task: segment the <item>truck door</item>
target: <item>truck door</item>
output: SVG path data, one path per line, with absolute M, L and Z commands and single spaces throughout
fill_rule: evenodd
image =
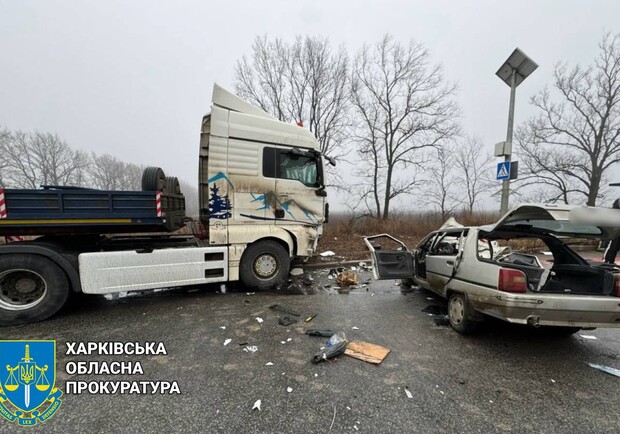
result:
M 372 264 L 374 277 L 379 280 L 398 279 L 405 279 L 412 278 L 414 274 L 414 257 L 413 253 L 409 251 L 404 243 L 387 234 L 382 234 L 363 238 L 364 242 L 371 253 Z M 395 244 L 400 246 L 394 249 L 384 250 L 379 241 L 382 238 L 390 244 Z

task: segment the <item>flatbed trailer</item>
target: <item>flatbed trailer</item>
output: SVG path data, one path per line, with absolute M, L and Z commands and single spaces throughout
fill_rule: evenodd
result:
M 0 203 L 2 207 L 0 214 L 0 235 L 40 235 L 79 234 L 157 232 L 173 231 L 182 227 L 185 214 L 184 195 L 178 194 L 164 193 L 160 191 L 112 191 L 70 187 L 45 186 L 41 189 L 0 189 Z

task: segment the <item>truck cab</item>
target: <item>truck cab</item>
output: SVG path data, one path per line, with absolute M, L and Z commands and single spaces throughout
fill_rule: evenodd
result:
M 252 287 L 265 287 L 278 267 L 278 252 L 293 258 L 307 259 L 315 250 L 326 216 L 326 194 L 324 182 L 323 160 L 317 141 L 311 132 L 300 126 L 283 122 L 225 90 L 216 84 L 213 89 L 212 110 L 203 117 L 200 143 L 199 188 L 200 221 L 208 229 L 210 245 L 230 245 L 230 262 L 229 271 L 231 280 L 241 279 Z M 253 259 L 248 259 L 247 255 L 254 255 L 253 250 L 265 251 Z M 240 270 L 241 265 L 248 265 L 251 270 Z M 263 248 L 257 248 L 255 243 L 263 244 Z

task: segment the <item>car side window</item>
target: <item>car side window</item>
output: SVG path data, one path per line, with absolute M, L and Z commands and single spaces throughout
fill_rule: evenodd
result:
M 460 231 L 458 232 L 450 232 L 442 234 L 439 237 L 432 247 L 430 253 L 431 255 L 446 256 L 456 256 L 459 252 L 461 236 L 464 232 Z

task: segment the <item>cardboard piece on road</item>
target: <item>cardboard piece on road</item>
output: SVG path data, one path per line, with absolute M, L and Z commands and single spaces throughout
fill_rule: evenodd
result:
M 373 364 L 380 364 L 387 356 L 390 352 L 389 349 L 370 343 L 359 341 L 352 341 L 346 346 L 345 355 Z

